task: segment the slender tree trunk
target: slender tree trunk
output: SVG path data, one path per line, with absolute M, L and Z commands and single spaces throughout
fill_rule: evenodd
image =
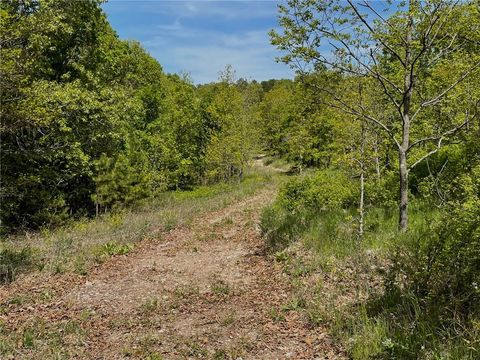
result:
M 98 188 L 97 186 L 96 192 L 95 203 L 96 217 L 100 216 L 99 215 L 99 213 L 100 201 L 98 192 Z
M 412 64 L 412 40 L 413 18 L 412 13 L 415 0 L 410 0 L 409 5 L 409 17 L 407 26 L 405 52 L 404 86 L 404 96 L 402 118 L 402 139 L 398 150 L 399 154 L 399 183 L 400 187 L 399 196 L 399 223 L 398 227 L 401 232 L 405 232 L 408 227 L 408 178 L 407 157 L 407 153 L 410 141 L 409 137 L 410 125 L 410 109 L 414 83 Z
M 400 186 L 399 213 L 399 224 L 398 226 L 400 231 L 405 232 L 408 227 L 408 180 L 407 163 L 407 159 L 405 151 L 401 150 L 399 152 L 399 164 Z
M 380 180 L 381 176 L 380 167 L 380 161 L 378 147 L 378 133 L 375 133 L 374 150 L 374 157 L 375 167 L 377 178 L 377 180 Z
M 361 144 L 360 151 L 360 189 L 359 212 L 359 236 L 362 240 L 364 233 L 364 185 L 365 163 L 364 154 L 365 146 L 366 128 L 364 122 L 362 122 Z
M 360 216 L 359 223 L 359 235 L 360 239 L 362 239 L 364 234 L 364 176 L 363 163 L 362 166 L 360 177 L 360 190 L 359 215 Z

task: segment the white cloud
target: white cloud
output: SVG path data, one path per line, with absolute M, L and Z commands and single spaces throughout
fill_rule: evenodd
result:
M 270 44 L 267 32 L 270 29 L 239 32 L 234 34 L 230 34 L 186 27 L 181 27 L 180 29 L 166 30 L 170 34 L 161 33 L 143 43 L 152 55 L 157 58 L 167 71 L 185 71 L 191 73 L 193 80 L 197 83 L 211 82 L 217 78 L 218 72 L 228 64 L 232 65 L 236 71 L 238 77 L 250 78 L 260 80 L 264 80 L 276 77 L 292 77 L 291 71 L 286 65 L 274 63 L 274 58 L 279 55 Z M 161 31 L 165 31 L 164 27 Z
M 286 64 L 276 64 L 274 58 L 280 54 L 270 43 L 268 34 L 276 14 L 274 5 L 255 1 L 232 2 L 202 1 L 174 2 L 162 2 L 161 6 L 149 6 L 149 2 L 141 2 L 137 5 L 145 8 L 140 10 L 158 14 L 159 24 L 138 26 L 133 31 L 151 55 L 157 58 L 167 72 L 189 72 L 195 83 L 204 83 L 216 80 L 219 72 L 228 64 L 233 65 L 238 77 L 261 80 L 276 78 L 292 77 L 293 73 Z

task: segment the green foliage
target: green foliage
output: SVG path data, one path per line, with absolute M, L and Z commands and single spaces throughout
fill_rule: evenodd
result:
M 209 87 L 204 87 L 204 91 L 208 92 L 206 96 L 207 100 L 203 105 L 206 116 L 214 131 L 211 131 L 210 144 L 205 153 L 205 180 L 209 182 L 216 181 L 225 181 L 231 179 L 241 179 L 243 175 L 243 171 L 250 158 L 253 147 L 253 141 L 255 138 L 254 129 L 249 122 L 253 120 L 249 118 L 249 112 L 245 110 L 245 98 L 241 91 L 234 83 L 234 74 L 231 68 L 227 67 L 220 77 L 221 82 Z
M 203 160 L 206 149 L 210 142 L 210 126 L 202 115 L 199 97 L 196 93 L 195 89 L 188 79 L 175 76 L 170 76 L 164 87 L 165 94 L 160 102 L 158 111 L 163 110 L 147 127 L 148 155 L 153 170 L 153 189 L 185 189 L 200 181 L 203 171 Z
M 108 158 L 104 155 L 97 161 L 97 171 L 98 175 L 95 179 L 96 187 L 96 193 L 92 196 L 98 208 L 102 207 L 106 209 L 117 206 L 129 206 L 141 199 L 148 197 L 150 193 L 149 175 L 148 171 L 144 168 L 146 156 L 140 152 L 134 152 L 128 155 L 121 154 L 115 159 Z
M 434 4 L 414 1 L 403 2 L 387 1 L 375 9 L 371 5 L 340 1 L 290 0 L 279 6 L 279 30 L 270 31 L 271 43 L 283 52 L 279 59 L 297 69 L 303 80 L 315 92 L 317 101 L 327 105 L 342 116 L 344 123 L 356 136 L 360 154 L 352 149 L 346 149 L 348 159 L 352 153 L 364 173 L 369 151 L 364 148 L 369 139 L 363 130 L 366 124 L 387 141 L 397 154 L 396 166 L 399 185 L 398 199 L 400 228 L 404 231 L 408 228 L 408 181 L 412 170 L 434 154 L 447 143 L 452 143 L 463 137 L 462 131 L 478 116 L 478 86 L 471 85 L 477 83 L 480 75 L 479 59 L 480 49 L 476 41 L 478 30 L 478 5 L 476 1 L 456 3 L 440 1 Z M 379 156 L 382 141 L 375 141 L 373 148 L 376 160 L 377 174 L 380 177 Z M 299 155 L 303 154 L 305 142 L 295 141 Z M 299 131 L 300 137 L 308 143 L 308 131 Z M 362 132 L 355 131 L 355 122 L 362 122 Z M 355 143 L 350 142 L 349 147 L 355 147 Z M 311 118 L 316 111 L 310 111 Z M 442 20 L 432 22 L 433 18 Z
M 343 172 L 338 170 L 319 170 L 313 175 L 293 178 L 282 187 L 275 203 L 263 211 L 261 224 L 262 232 L 266 238 L 271 249 L 276 250 L 286 246 L 295 240 L 308 229 L 312 227 L 312 221 L 331 212 L 337 211 L 341 217 L 346 217 L 344 211 L 352 207 L 356 200 L 356 191 L 354 182 Z
M 348 177 L 345 173 L 339 170 L 318 170 L 313 176 L 297 177 L 288 182 L 280 191 L 278 201 L 281 207 L 292 213 L 304 211 L 319 211 L 341 209 L 345 209 L 351 206 L 355 203 L 357 190 L 354 181 Z
M 133 245 L 129 244 L 118 244 L 114 241 L 112 241 L 104 244 L 103 244 L 99 250 L 99 253 L 102 257 L 102 255 L 111 256 L 121 255 L 125 255 L 132 251 L 133 249 Z
M 392 171 L 384 171 L 381 177 L 371 176 L 366 179 L 365 185 L 366 203 L 371 207 L 382 207 L 386 209 L 391 209 L 395 207 L 397 203 L 396 199 L 398 194 L 397 183 L 398 182 L 397 175 Z
M 413 355 L 417 358 L 475 359 L 480 351 L 478 322 L 480 318 L 480 305 L 479 276 L 480 254 L 478 250 L 480 245 L 480 216 L 477 186 L 477 194 L 463 203 L 450 203 L 438 221 L 423 228 L 417 226 L 415 231 L 396 239 L 397 246 L 390 256 L 391 265 L 385 276 L 385 294 L 370 299 L 367 303 L 368 315 L 367 322 L 372 322 L 376 318 L 388 324 L 388 330 L 384 336 L 384 343 L 388 340 L 389 346 L 382 349 L 382 358 L 410 359 Z
M 293 97 L 292 84 L 288 83 L 278 83 L 266 92 L 259 106 L 259 110 L 262 123 L 261 126 L 263 145 L 270 154 L 281 155 L 287 153 L 287 131 L 293 111 L 294 104 Z
M 256 105 L 261 96 L 261 85 L 247 82 L 237 85 L 227 80 L 212 86 L 208 92 L 196 88 L 187 77 L 164 74 L 161 65 L 144 50 L 138 42 L 120 40 L 109 24 L 100 6 L 101 1 L 42 1 L 41 6 L 35 1 L 22 2 L 8 0 L 1 3 L 2 60 L 0 64 L 2 109 L 2 138 L 0 232 L 6 233 L 21 229 L 60 225 L 72 216 L 91 216 L 100 212 L 132 205 L 144 198 L 168 189 L 186 189 L 203 182 L 224 181 L 241 177 L 257 136 L 252 132 Z
M 463 318 L 467 319 L 472 314 L 480 315 L 480 293 L 479 289 L 480 275 L 479 271 L 480 265 L 480 177 L 480 167 L 476 167 L 470 176 L 465 175 L 461 177 L 457 183 L 463 195 L 463 199 L 449 203 L 440 222 L 420 237 L 399 248 L 393 257 L 394 264 L 391 275 L 391 285 L 404 287 L 426 302 L 425 307 L 442 308 L 442 322 L 455 321 Z M 396 277 L 399 272 L 407 275 L 402 282 L 397 282 Z

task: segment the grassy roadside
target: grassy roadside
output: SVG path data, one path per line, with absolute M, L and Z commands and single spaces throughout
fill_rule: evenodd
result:
M 389 337 L 388 320 L 380 316 L 372 316 L 372 299 L 379 299 L 384 293 L 384 277 L 390 266 L 389 259 L 398 241 L 405 241 L 398 238 L 396 218 L 392 212 L 372 208 L 365 221 L 372 226 L 363 239 L 359 240 L 355 232 L 354 212 L 335 211 L 321 214 L 310 221 L 309 225 L 291 235 L 290 242 L 281 248 L 273 246 L 273 257 L 289 277 L 294 289 L 293 295 L 278 313 L 284 316 L 290 311 L 296 311 L 302 314 L 312 327 L 324 327 L 335 340 L 340 344 L 351 359 L 362 360 L 376 358 L 383 359 L 392 341 Z M 428 221 L 422 206 L 412 207 L 411 222 L 418 228 L 424 228 Z M 270 227 L 276 224 L 265 224 L 273 217 L 269 216 L 264 219 L 263 226 Z M 380 227 L 375 226 L 377 222 L 382 223 Z M 269 239 L 270 245 L 275 240 Z M 435 214 L 429 214 L 431 219 Z
M 356 360 L 379 359 L 434 359 L 469 360 L 478 359 L 480 354 L 480 323 L 475 309 L 478 303 L 467 303 L 478 294 L 477 282 L 462 279 L 479 273 L 474 261 L 475 250 L 467 251 L 478 242 L 478 207 L 465 205 L 451 215 L 419 198 L 412 200 L 409 213 L 410 229 L 405 235 L 397 232 L 397 208 L 368 206 L 366 215 L 364 236 L 360 239 L 358 231 L 358 214 L 350 192 L 342 192 L 349 186 L 346 181 L 331 181 L 329 172 L 320 172 L 312 178 L 295 177 L 280 190 L 278 199 L 263 212 L 261 227 L 267 244 L 274 259 L 289 277 L 294 291 L 290 299 L 279 309 L 272 309 L 272 318 L 284 322 L 288 312 L 293 311 L 303 316 L 310 326 L 325 329 L 343 349 L 349 358 Z M 470 261 L 474 264 L 462 272 L 457 269 L 460 261 Z M 335 183 L 342 184 L 340 189 L 335 188 Z M 456 288 L 455 275 L 460 279 Z
M 35 271 L 53 273 L 74 272 L 85 275 L 92 265 L 103 261 L 111 256 L 126 254 L 134 249 L 136 244 L 146 238 L 161 237 L 161 232 L 182 225 L 188 225 L 195 216 L 211 211 L 215 211 L 246 197 L 266 187 L 274 187 L 280 178 L 276 172 L 267 167 L 255 166 L 247 170 L 243 180 L 239 183 L 226 183 L 197 187 L 191 191 L 165 192 L 134 208 L 102 215 L 95 219 L 84 219 L 51 231 L 47 229 L 41 231 L 8 237 L 0 242 L 0 284 L 13 281 L 19 274 Z

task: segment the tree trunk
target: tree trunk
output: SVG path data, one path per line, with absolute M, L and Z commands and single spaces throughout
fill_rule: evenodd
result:
M 405 55 L 404 84 L 404 88 L 403 90 L 404 96 L 402 116 L 402 140 L 398 150 L 399 154 L 399 181 L 400 185 L 399 198 L 399 223 L 398 227 L 401 232 L 405 232 L 408 227 L 408 179 L 407 156 L 407 152 L 409 147 L 410 115 L 410 111 L 414 82 L 412 64 L 412 42 L 413 20 L 412 14 L 414 10 L 413 7 L 416 0 L 410 0 L 409 7 L 409 17 L 406 32 Z
M 399 154 L 399 172 L 400 178 L 399 211 L 399 223 L 398 227 L 400 231 L 405 232 L 408 226 L 408 180 L 407 161 L 406 152 L 400 149 Z
M 359 236 L 361 240 L 363 238 L 364 230 L 364 174 L 363 165 L 362 168 L 360 178 L 360 193 L 359 213 L 360 218 L 359 221 Z
M 365 165 L 365 158 L 364 154 L 365 150 L 366 127 L 364 122 L 362 122 L 361 140 L 360 153 L 360 172 L 361 170 L 360 177 L 360 190 L 359 213 L 359 236 L 362 240 L 364 233 L 364 187 Z
M 377 178 L 377 180 L 380 180 L 381 176 L 380 167 L 380 161 L 378 145 L 378 133 L 375 133 L 374 148 L 374 159 L 375 167 Z

